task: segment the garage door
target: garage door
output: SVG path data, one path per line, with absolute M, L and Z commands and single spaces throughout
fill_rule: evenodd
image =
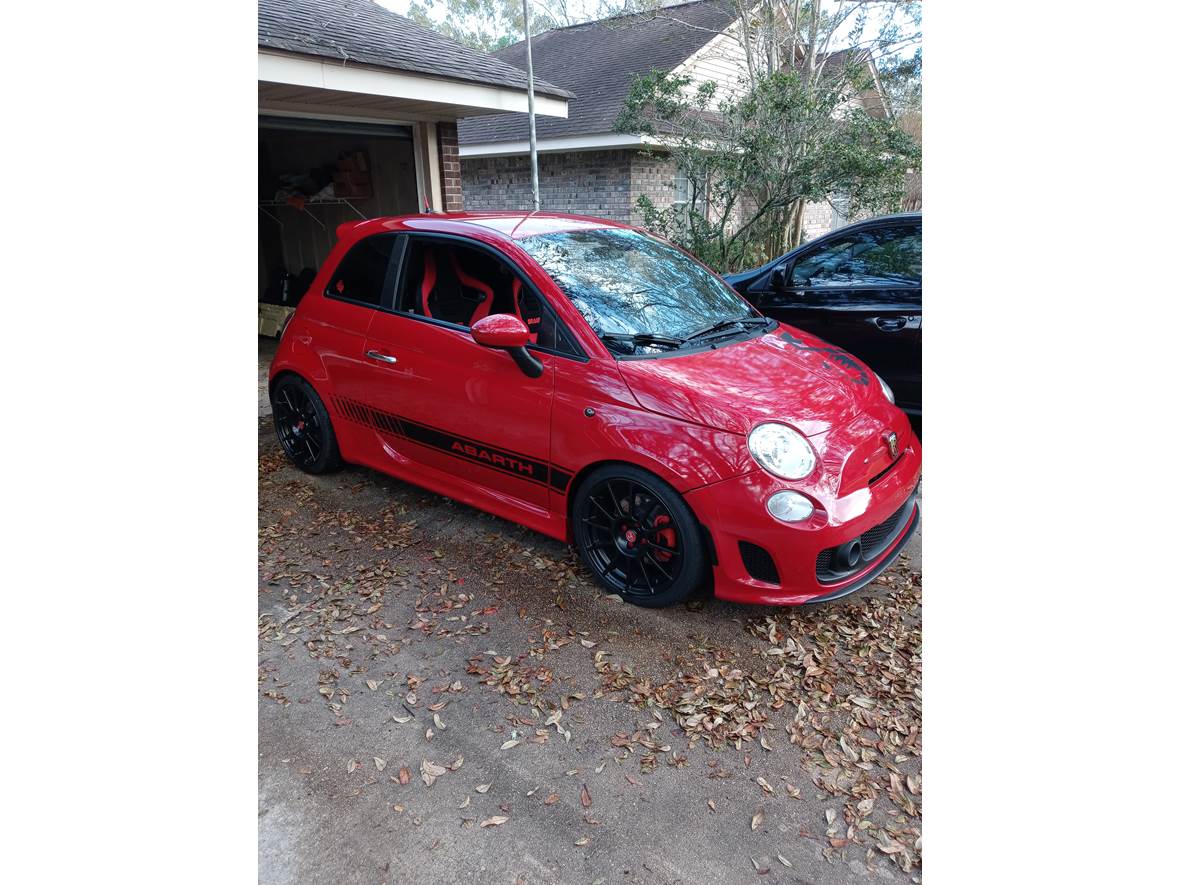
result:
M 404 126 L 271 116 L 259 116 L 259 302 L 294 306 L 332 247 L 337 226 L 344 221 L 417 212 L 419 203 L 411 128 Z

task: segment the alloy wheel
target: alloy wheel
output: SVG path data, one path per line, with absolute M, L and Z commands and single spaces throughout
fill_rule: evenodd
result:
M 281 386 L 273 402 L 275 425 L 281 443 L 287 455 L 300 467 L 309 468 L 316 464 L 325 446 L 324 431 L 313 403 L 306 391 L 293 383 Z
M 591 489 L 578 516 L 588 536 L 585 551 L 588 562 L 608 585 L 624 596 L 652 596 L 664 592 L 675 582 L 683 567 L 682 531 L 666 503 L 651 489 L 642 483 L 628 478 L 613 478 L 601 481 Z

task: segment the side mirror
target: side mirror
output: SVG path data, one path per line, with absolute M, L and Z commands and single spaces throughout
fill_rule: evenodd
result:
M 787 288 L 787 275 L 785 267 L 780 265 L 772 271 L 770 282 L 772 289 L 776 292 L 781 292 Z
M 517 316 L 509 314 L 494 314 L 483 318 L 471 326 L 471 334 L 476 343 L 485 347 L 507 351 L 519 367 L 528 377 L 535 378 L 542 374 L 543 364 L 525 348 L 531 339 L 529 329 Z

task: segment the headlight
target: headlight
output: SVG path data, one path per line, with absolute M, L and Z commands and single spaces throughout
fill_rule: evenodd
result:
M 807 519 L 814 512 L 814 506 L 806 497 L 796 492 L 787 490 L 776 493 L 768 500 L 767 505 L 768 512 L 777 519 L 786 522 L 796 522 Z
M 890 403 L 895 403 L 894 395 L 891 389 L 879 374 L 875 373 L 883 393 Z
M 815 453 L 808 441 L 796 431 L 782 424 L 766 423 L 753 428 L 748 438 L 748 448 L 754 459 L 769 472 L 784 479 L 802 479 L 812 472 L 816 463 Z

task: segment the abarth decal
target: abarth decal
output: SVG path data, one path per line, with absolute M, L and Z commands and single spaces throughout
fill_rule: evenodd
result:
M 854 359 L 847 352 L 835 347 L 814 347 L 806 345 L 803 340 L 795 337 L 788 331 L 784 331 L 779 337 L 784 341 L 800 350 L 812 351 L 825 353 L 830 355 L 833 361 L 850 374 L 857 376 L 850 379 L 854 383 L 868 385 L 869 379 L 864 367 Z
M 444 452 L 452 456 L 534 483 L 548 486 L 564 495 L 572 478 L 572 473 L 545 462 L 498 448 L 389 413 L 384 412 L 358 402 L 334 396 L 332 400 L 338 412 L 347 419 L 379 431 L 404 438 L 416 443 Z

